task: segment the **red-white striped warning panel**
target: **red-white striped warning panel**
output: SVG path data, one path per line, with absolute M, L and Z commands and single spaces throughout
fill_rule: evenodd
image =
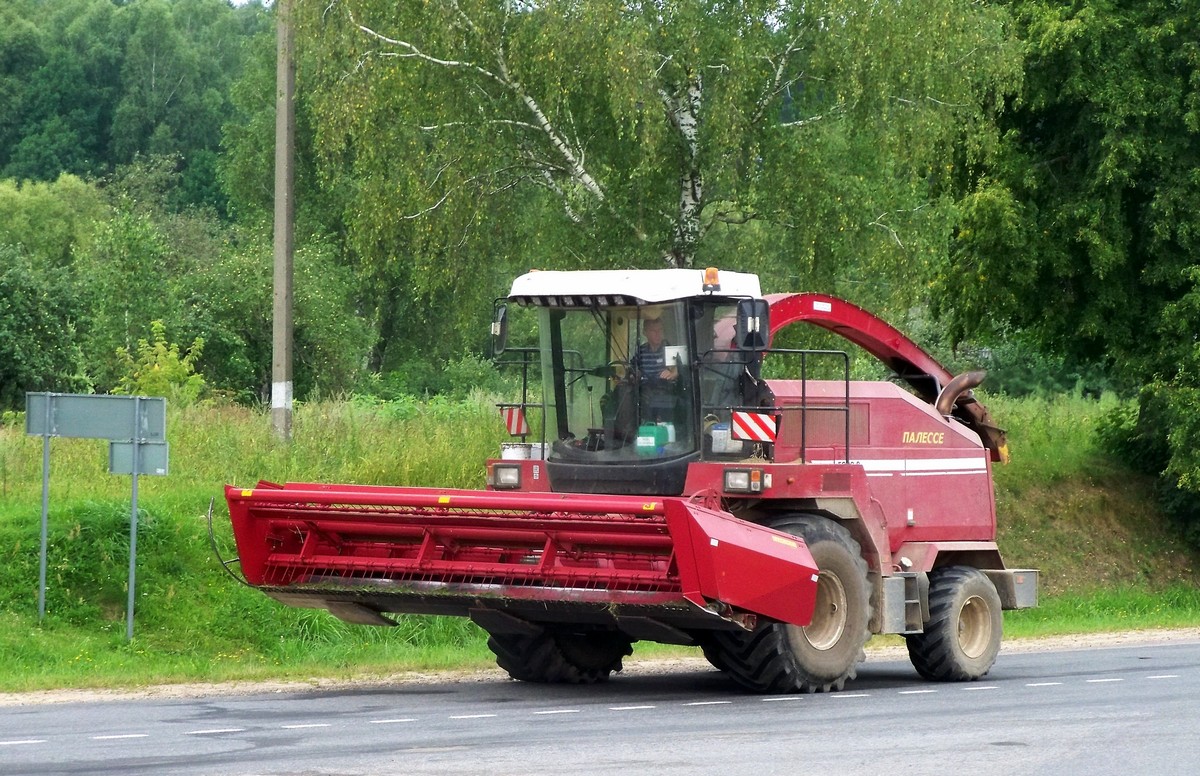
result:
M 778 428 L 778 416 L 773 414 L 747 411 L 734 411 L 732 414 L 731 435 L 733 439 L 746 441 L 769 442 L 775 442 Z
M 509 434 L 513 436 L 524 436 L 530 433 L 528 424 L 522 407 L 513 405 L 501 405 L 500 410 Z

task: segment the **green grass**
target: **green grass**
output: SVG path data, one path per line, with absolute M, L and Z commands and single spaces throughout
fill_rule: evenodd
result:
M 1095 401 L 1073 397 L 1015 400 L 1000 398 L 984 398 L 1000 426 L 1007 428 L 1013 461 L 995 469 L 999 543 L 1009 566 L 1041 569 L 1042 592 L 1052 597 L 1068 593 L 1076 596 L 1113 590 L 1134 589 L 1156 592 L 1177 585 L 1200 587 L 1200 557 L 1185 546 L 1157 507 L 1153 479 L 1136 473 L 1099 450 L 1093 434 L 1097 419 L 1117 405 L 1113 398 Z
M 483 487 L 483 463 L 506 437 L 494 404 L 487 396 L 454 402 L 333 402 L 298 407 L 291 447 L 275 443 L 266 415 L 235 407 L 195 407 L 169 411 L 170 475 L 139 478 L 139 522 L 134 641 L 125 641 L 131 478 L 107 475 L 107 445 L 93 440 L 51 439 L 51 477 L 46 619 L 38 623 L 37 597 L 42 439 L 25 437 L 21 425 L 0 428 L 0 691 L 141 684 L 169 681 L 205 681 L 419 670 L 491 663 L 482 632 L 467 620 L 405 616 L 395 628 L 355 627 L 319 611 L 290 609 L 234 582 L 211 553 L 206 514 L 213 498 L 217 544 L 226 558 L 235 556 L 221 485 L 253 485 L 258 479 Z
M 1178 584 L 1157 590 L 1122 588 L 1095 590 L 1082 594 L 1067 593 L 1045 598 L 1037 609 L 1005 612 L 1005 636 L 1011 638 L 1027 638 L 1133 630 L 1192 628 L 1200 625 L 1200 587 Z
M 93 440 L 52 439 L 47 617 L 38 623 L 37 596 L 42 440 L 25 436 L 21 423 L 0 427 L 0 692 L 49 688 L 130 686 L 169 682 L 358 676 L 493 665 L 482 631 L 463 619 L 403 616 L 395 629 L 348 625 L 323 612 L 285 607 L 232 580 L 210 551 L 205 515 L 213 498 L 218 547 L 226 558 L 235 555 L 221 488 L 265 479 L 481 488 L 484 462 L 506 438 L 492 397 L 476 396 L 462 401 L 330 402 L 297 407 L 293 445 L 276 444 L 266 414 L 233 406 L 169 409 L 170 476 L 140 478 L 137 597 L 134 641 L 125 641 L 126 580 L 128 563 L 130 477 L 107 475 L 107 445 Z M 1165 628 L 1200 624 L 1196 554 L 1183 549 L 1153 506 L 1152 484 L 1103 456 L 1092 441 L 1091 426 L 1108 404 L 1066 398 L 1057 401 L 990 399 L 987 403 L 1009 434 L 1015 458 L 996 473 L 1002 547 L 1010 565 L 1042 569 L 1042 608 L 1006 614 L 1006 633 L 1015 637 L 1123 629 Z

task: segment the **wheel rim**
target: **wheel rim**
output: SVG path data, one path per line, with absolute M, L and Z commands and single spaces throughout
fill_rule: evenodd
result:
M 986 651 L 991 640 L 991 631 L 992 627 L 989 609 L 985 601 L 980 596 L 971 596 L 964 603 L 960 611 L 958 627 L 958 639 L 959 647 L 966 656 L 973 659 L 981 657 Z
M 841 638 L 845 630 L 847 614 L 847 598 L 844 586 L 836 575 L 825 572 L 818 573 L 816 596 L 812 621 L 802 629 L 805 639 L 816 650 L 828 650 L 835 646 Z

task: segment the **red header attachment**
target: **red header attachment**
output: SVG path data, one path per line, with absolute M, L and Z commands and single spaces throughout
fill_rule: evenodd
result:
M 678 499 L 666 499 L 665 504 L 667 521 L 675 548 L 675 556 L 684 597 L 698 606 L 720 614 L 733 607 L 800 626 L 810 624 L 816 599 L 817 566 L 802 538 L 740 520 L 729 514 Z

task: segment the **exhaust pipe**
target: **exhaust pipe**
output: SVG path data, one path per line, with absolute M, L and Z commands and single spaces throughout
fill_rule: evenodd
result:
M 952 379 L 940 392 L 935 404 L 936 409 L 944 418 L 951 415 L 955 404 L 962 395 L 970 391 L 981 384 L 985 378 L 987 373 L 983 370 L 976 370 L 960 374 Z

